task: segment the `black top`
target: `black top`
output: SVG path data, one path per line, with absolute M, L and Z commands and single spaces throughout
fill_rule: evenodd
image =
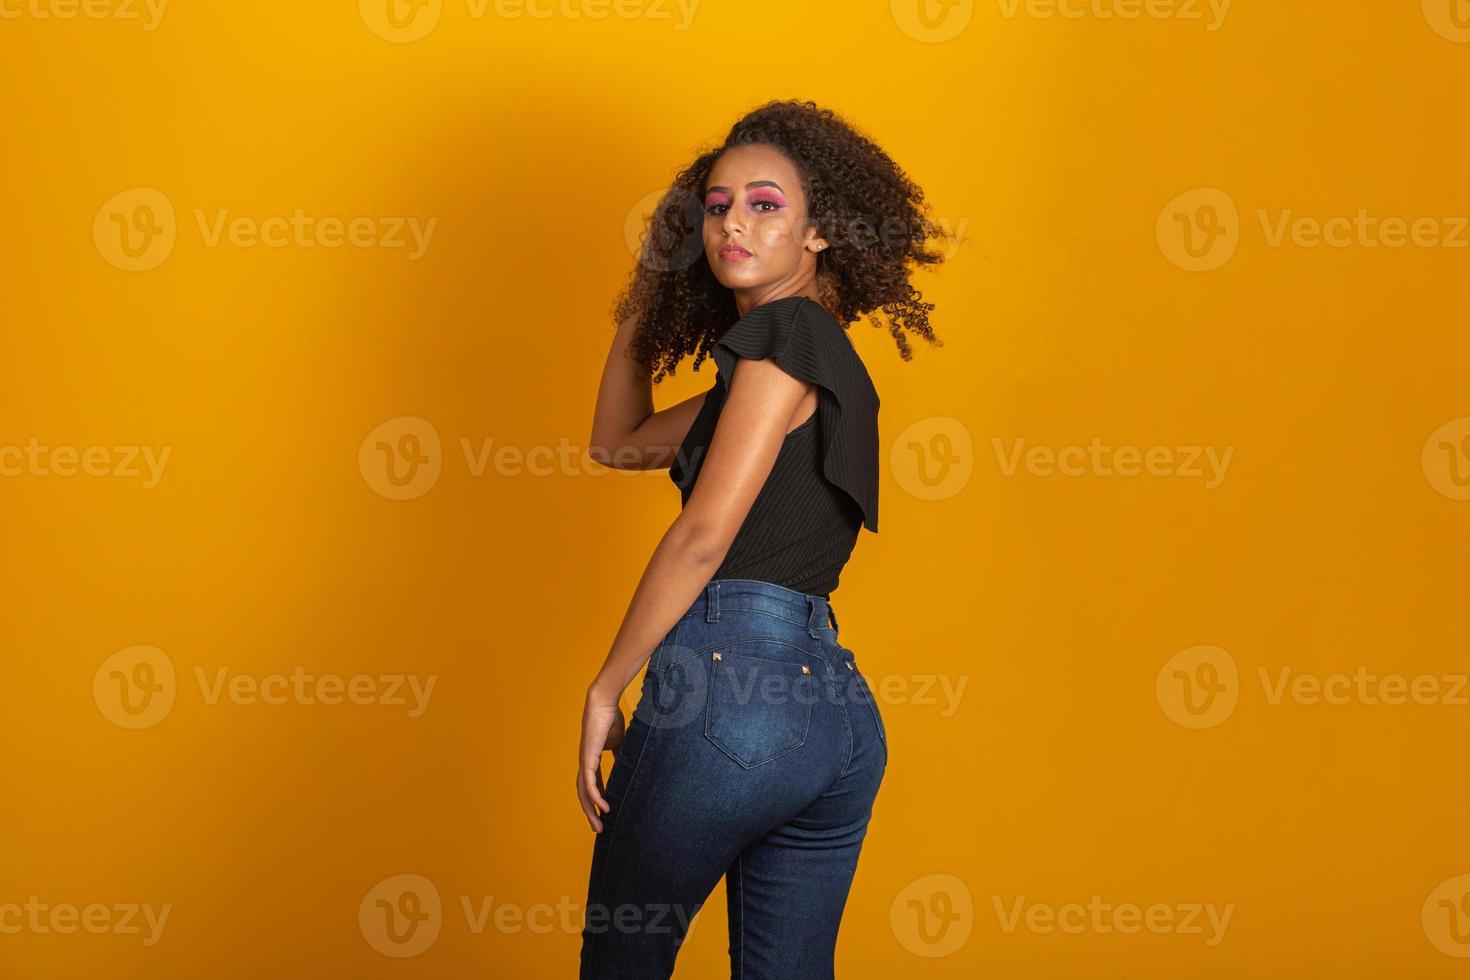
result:
M 762 359 L 773 357 L 788 374 L 818 385 L 819 405 L 814 414 L 787 435 L 773 467 L 714 577 L 759 579 L 809 594 L 830 596 L 853 549 L 861 526 L 877 532 L 879 453 L 877 414 L 881 402 L 864 364 L 848 340 L 841 324 L 819 303 L 801 295 L 774 300 L 750 310 L 723 333 L 710 352 L 717 366 L 716 378 L 668 473 L 687 505 L 721 413 L 737 358 Z

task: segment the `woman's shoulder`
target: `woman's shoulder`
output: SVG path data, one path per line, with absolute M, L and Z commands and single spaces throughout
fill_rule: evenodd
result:
M 775 358 L 788 372 L 835 389 L 849 389 L 876 397 L 876 390 L 849 332 L 825 306 L 808 296 L 796 295 L 768 302 L 750 310 L 727 329 L 716 342 L 716 366 L 732 367 L 732 355 L 755 359 Z
M 823 392 L 818 408 L 823 474 L 856 501 L 863 514 L 863 522 L 872 532 L 877 530 L 879 451 L 877 416 L 880 403 L 875 386 L 844 327 L 820 303 L 801 295 L 766 303 L 747 312 L 720 337 L 712 351 L 717 367 L 717 384 L 725 385 L 732 376 L 737 357 L 759 359 L 774 358 L 787 373 L 818 385 Z

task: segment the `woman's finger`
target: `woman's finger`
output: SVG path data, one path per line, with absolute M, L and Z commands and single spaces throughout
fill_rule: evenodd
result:
M 585 814 L 594 832 L 601 833 L 603 828 L 599 807 L 603 812 L 608 808 L 600 793 L 597 789 L 587 771 L 583 770 L 579 779 L 580 796 L 582 800 Z
M 600 832 L 600 823 L 595 808 L 586 795 L 583 788 L 583 773 L 579 770 L 576 776 L 576 789 L 579 806 L 582 810 L 585 818 L 588 822 L 590 828 L 595 832 Z
M 604 813 L 610 811 L 610 806 L 606 801 L 602 792 L 602 780 L 599 763 L 595 762 L 584 769 L 584 777 L 588 790 L 589 799 Z

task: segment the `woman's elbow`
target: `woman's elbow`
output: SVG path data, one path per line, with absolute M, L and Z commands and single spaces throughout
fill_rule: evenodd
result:
M 686 510 L 675 521 L 670 531 L 670 546 L 687 561 L 697 566 L 717 566 L 724 560 L 732 543 L 732 536 L 721 526 L 690 518 Z
M 644 469 L 643 453 L 634 447 L 620 440 L 609 440 L 594 433 L 589 440 L 587 452 L 590 459 L 597 463 L 610 468 L 622 470 Z

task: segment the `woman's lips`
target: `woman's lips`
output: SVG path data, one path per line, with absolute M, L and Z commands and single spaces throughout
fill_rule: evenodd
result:
M 721 248 L 718 254 L 720 258 L 729 261 L 737 261 L 745 258 L 750 257 L 750 253 L 742 247 L 735 245 L 728 245 Z

